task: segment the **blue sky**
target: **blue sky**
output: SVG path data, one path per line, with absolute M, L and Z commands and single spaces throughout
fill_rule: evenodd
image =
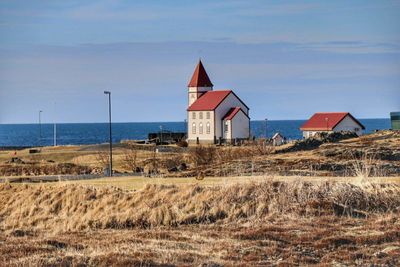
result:
M 389 111 L 400 110 L 400 1 L 207 1 L 63 1 L 59 0 L 25 1 L 0 0 L 0 123 L 32 123 L 37 121 L 38 110 L 43 110 L 43 121 L 48 122 L 107 122 L 107 102 L 103 90 L 112 90 L 113 121 L 182 121 L 186 116 L 187 84 L 200 56 L 216 89 L 232 89 L 250 106 L 251 119 L 304 119 L 319 111 L 349 111 L 359 118 L 389 118 Z

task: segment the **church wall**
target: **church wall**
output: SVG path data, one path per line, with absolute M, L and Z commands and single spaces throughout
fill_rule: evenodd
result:
M 196 142 L 197 138 L 198 136 L 201 142 L 201 140 L 206 140 L 209 142 L 214 142 L 214 111 L 192 111 L 188 112 L 188 140 L 191 142 Z M 210 131 L 211 132 L 207 133 L 207 123 L 211 124 L 210 125 Z M 193 123 L 195 123 L 196 127 L 196 133 L 193 133 Z M 203 130 L 201 134 L 200 132 L 200 123 L 202 123 L 202 126 Z M 211 113 L 209 119 L 207 119 L 207 112 Z M 193 113 L 196 113 L 196 117 L 194 120 L 193 116 Z M 202 119 L 200 116 L 200 112 L 202 112 Z
M 216 127 L 216 135 L 217 139 L 220 137 L 224 138 L 223 133 L 223 129 L 222 120 L 223 118 L 229 110 L 233 107 L 240 107 L 243 111 L 248 113 L 248 111 L 247 107 L 243 105 L 241 101 L 233 94 L 231 92 L 225 99 L 217 108 L 215 111 L 215 115 Z
M 232 139 L 238 138 L 240 139 L 245 138 L 249 138 L 249 118 L 241 111 L 235 115 L 231 122 L 232 126 Z

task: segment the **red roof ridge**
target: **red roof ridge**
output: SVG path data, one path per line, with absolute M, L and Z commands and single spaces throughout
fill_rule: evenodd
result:
M 234 107 L 230 108 L 223 118 L 223 120 L 229 120 L 233 119 L 238 112 L 242 110 L 241 109 L 240 107 Z
M 313 113 L 316 114 L 351 114 L 348 112 L 315 112 L 317 113 Z
M 303 124 L 300 128 L 300 130 L 328 130 L 330 131 L 334 129 L 346 116 L 350 116 L 350 118 L 354 120 L 356 123 L 360 125 L 362 129 L 366 128 L 355 118 L 349 113 L 351 112 L 317 112 L 312 115 L 310 119 Z
M 216 109 L 219 105 L 228 95 L 232 93 L 232 91 L 230 90 L 218 90 L 216 91 L 208 91 L 199 97 L 187 110 L 188 111 L 195 111 L 212 110 Z
M 188 87 L 212 87 L 213 85 L 209 78 L 207 73 L 200 59 L 199 62 L 196 67 L 191 79 L 188 85 Z

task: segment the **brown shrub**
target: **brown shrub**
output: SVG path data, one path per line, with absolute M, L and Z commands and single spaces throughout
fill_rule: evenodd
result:
M 184 140 L 180 140 L 176 145 L 179 147 L 188 147 L 188 142 Z
M 137 162 L 138 164 L 138 152 L 135 146 L 131 145 L 128 144 L 128 150 L 127 148 L 124 152 L 123 159 L 123 166 L 127 169 L 131 170 L 131 171 L 135 172 L 137 167 L 138 167 Z
M 206 166 L 215 163 L 212 161 L 214 161 L 216 154 L 216 147 L 214 146 L 204 146 L 200 145 L 195 147 L 194 147 L 189 150 L 189 158 L 190 160 L 194 165 L 197 171 L 198 171 L 206 167 Z

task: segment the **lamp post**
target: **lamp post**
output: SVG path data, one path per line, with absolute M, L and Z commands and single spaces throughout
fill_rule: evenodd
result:
M 55 122 L 54 121 L 53 130 L 53 139 L 54 143 L 53 141 L 53 146 L 57 146 L 57 139 L 56 141 L 57 135 L 57 127 Z
M 111 114 L 111 92 L 109 91 L 104 91 L 104 94 L 108 95 L 109 111 L 109 175 L 111 178 L 112 174 L 112 131 Z
M 265 139 L 267 139 L 267 123 L 268 119 L 266 117 L 265 119 Z
M 41 116 L 42 110 L 39 110 L 39 136 L 41 140 L 42 136 L 42 132 L 41 121 Z
M 164 144 L 163 143 L 163 130 L 162 125 L 159 126 L 160 130 L 160 145 Z

